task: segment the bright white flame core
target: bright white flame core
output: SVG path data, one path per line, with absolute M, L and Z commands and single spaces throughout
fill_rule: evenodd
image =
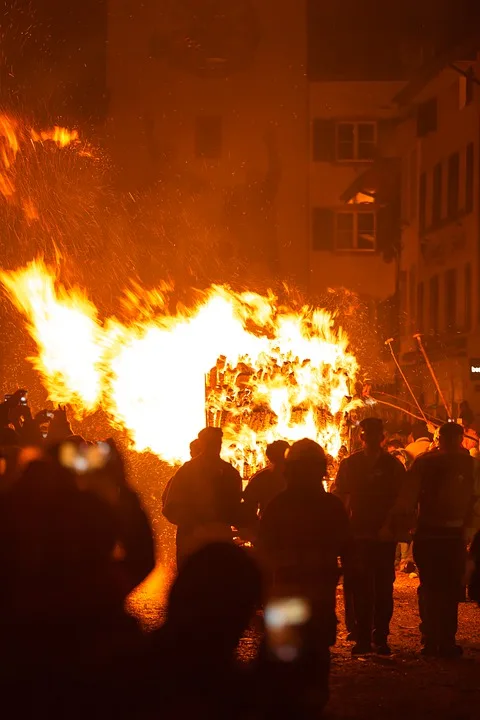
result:
M 189 458 L 189 443 L 206 423 L 206 376 L 208 389 L 207 407 L 210 420 L 224 428 L 225 442 L 224 454 L 243 470 L 246 461 L 249 472 L 264 463 L 266 444 L 276 439 L 297 440 L 307 436 L 319 442 L 335 457 L 340 449 L 343 413 L 349 409 L 350 384 L 354 382 L 357 369 L 356 359 L 348 350 L 348 339 L 341 329 L 335 331 L 332 315 L 322 310 L 305 307 L 298 311 L 281 308 L 272 293 L 267 298 L 253 293 L 237 293 L 226 287 L 215 286 L 204 292 L 194 308 L 179 308 L 173 316 L 167 312 L 165 291 L 127 293 L 131 322 L 110 318 L 100 323 L 96 308 L 79 289 L 67 289 L 57 283 L 54 274 L 40 260 L 14 272 L 0 274 L 0 278 L 15 305 L 25 315 L 29 331 L 37 343 L 38 353 L 33 360 L 53 402 L 70 403 L 79 415 L 102 406 L 116 426 L 126 430 L 136 451 L 151 451 L 171 464 Z

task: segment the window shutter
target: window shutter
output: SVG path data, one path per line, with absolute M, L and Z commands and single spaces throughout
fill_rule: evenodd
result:
M 335 159 L 335 120 L 313 119 L 312 137 L 313 160 L 316 162 L 333 162 Z
M 333 211 L 327 208 L 313 208 L 312 227 L 312 246 L 314 251 L 331 251 L 334 247 L 334 215 Z

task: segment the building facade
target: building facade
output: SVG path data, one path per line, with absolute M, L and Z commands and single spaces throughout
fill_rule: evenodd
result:
M 478 405 L 480 380 L 475 369 L 480 366 L 479 267 L 480 232 L 479 215 L 480 78 L 480 67 L 475 47 L 454 50 L 425 68 L 423 73 L 397 96 L 402 119 L 397 130 L 397 144 L 401 158 L 402 176 L 401 194 L 402 240 L 400 279 L 401 314 L 400 319 L 401 361 L 422 403 L 433 412 L 445 415 L 441 394 L 445 397 L 450 412 L 455 418 L 462 400 L 468 400 L 472 406 Z M 416 333 L 421 334 L 441 389 L 440 397 L 420 352 Z
M 265 278 L 271 285 L 276 276 L 305 289 L 308 282 L 308 229 L 307 184 L 308 138 L 305 13 L 299 0 L 288 0 L 280 5 L 273 0 L 232 0 L 228 4 L 187 0 L 145 1 L 140 8 L 134 0 L 112 0 L 110 11 L 109 87 L 111 96 L 110 131 L 112 151 L 129 181 L 138 186 L 149 181 L 168 193 L 180 194 L 183 206 L 192 209 L 191 236 L 198 235 L 198 226 L 205 230 L 203 261 L 207 264 L 214 254 L 225 258 L 225 281 L 253 284 Z M 190 239 L 184 236 L 177 241 L 188 256 Z
M 365 80 L 368 69 L 350 81 L 351 69 L 346 67 L 342 78 L 308 72 L 308 62 L 316 43 L 307 40 L 308 13 L 313 5 L 305 0 L 231 0 L 227 4 L 197 0 L 148 0 L 140 5 L 132 0 L 110 0 L 108 78 L 110 101 L 109 133 L 112 153 L 128 184 L 156 186 L 168 198 L 180 196 L 192 228 L 179 232 L 174 245 L 186 257 L 196 241 L 209 251 L 200 255 L 207 266 L 214 255 L 224 259 L 224 280 L 258 286 L 286 280 L 314 298 L 330 287 L 345 287 L 374 302 L 390 297 L 395 291 L 395 268 L 378 245 L 377 207 L 346 203 L 341 194 L 375 161 L 388 140 L 395 108 L 391 101 L 401 86 L 397 78 Z M 328 58 L 319 57 L 316 65 L 328 67 Z M 218 279 L 210 267 L 210 277 Z
M 309 84 L 311 137 L 308 202 L 311 214 L 310 265 L 313 282 L 320 287 L 328 286 L 349 288 L 363 298 L 381 300 L 393 295 L 395 291 L 395 265 L 392 255 L 385 254 L 381 236 L 382 206 L 366 187 L 359 185 L 384 158 L 393 156 L 395 151 L 393 141 L 397 108 L 393 98 L 405 83 L 394 81 L 320 81 Z

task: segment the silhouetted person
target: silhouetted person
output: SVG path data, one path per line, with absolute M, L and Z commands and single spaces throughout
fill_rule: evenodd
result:
M 480 605 L 480 530 L 478 530 L 474 537 L 469 550 L 469 559 L 471 566 L 471 571 L 469 579 L 468 592 L 470 600 L 474 601 Z
M 462 446 L 464 428 L 454 423 L 447 423 L 439 429 L 439 449 L 423 455 L 416 460 L 409 473 L 407 490 L 410 494 L 412 506 L 418 505 L 418 521 L 414 541 L 414 556 L 420 575 L 419 602 L 424 646 L 423 653 L 427 655 L 439 654 L 454 657 L 462 652 L 456 645 L 458 604 L 461 592 L 466 559 L 464 532 L 468 524 L 473 506 L 474 493 L 474 460 Z
M 413 441 L 408 444 L 405 449 L 409 457 L 411 463 L 420 455 L 429 451 L 431 443 L 431 437 L 428 431 L 427 423 L 420 421 L 413 425 L 411 435 L 412 435 Z
M 195 459 L 194 458 L 199 456 L 202 452 L 202 445 L 201 441 L 197 438 L 191 442 L 189 446 L 190 454 L 191 459 Z
M 328 699 L 328 679 L 330 659 L 329 649 L 336 641 L 336 589 L 340 572 L 337 558 L 347 551 L 350 538 L 348 517 L 340 501 L 325 491 L 322 482 L 327 470 L 327 460 L 323 449 L 314 441 L 305 439 L 295 443 L 287 453 L 285 468 L 286 490 L 274 498 L 267 506 L 260 521 L 258 541 L 258 552 L 270 576 L 270 597 L 298 597 L 306 600 L 311 609 L 311 618 L 306 629 L 306 640 L 299 659 L 301 673 L 296 679 L 301 685 L 298 693 L 312 695 L 312 702 L 319 709 Z M 284 701 L 279 691 L 279 705 Z M 303 701 L 308 704 L 304 695 Z
M 199 439 L 197 438 L 190 442 L 189 448 L 190 452 L 190 458 L 193 459 L 201 455 L 202 451 L 202 445 Z M 162 494 L 162 507 L 166 506 L 165 505 L 166 501 L 174 476 L 168 480 L 166 485 Z
M 240 715 L 243 703 L 250 704 L 252 700 L 237 665 L 236 653 L 239 642 L 248 627 L 262 598 L 261 574 L 255 562 L 246 551 L 231 543 L 211 543 L 186 558 L 170 591 L 165 625 L 151 636 L 151 649 L 144 675 L 144 696 L 151 709 L 157 709 L 165 718 L 233 718 Z M 132 703 L 137 711 L 139 698 Z
M 266 455 L 270 464 L 252 477 L 243 493 L 243 521 L 247 529 L 255 536 L 258 516 L 262 516 L 270 501 L 286 488 L 285 473 L 286 452 L 290 446 L 286 441 L 279 440 L 267 445 Z
M 405 470 L 402 463 L 384 450 L 382 444 L 384 438 L 382 421 L 378 418 L 367 418 L 360 423 L 363 448 L 341 462 L 336 480 L 334 491 L 343 501 L 350 516 L 354 542 L 352 562 L 347 571 L 347 583 L 352 587 L 356 625 L 356 644 L 352 650 L 352 654 L 365 654 L 372 651 L 372 641 L 378 654 L 391 654 L 388 644 L 389 626 L 393 611 L 393 586 L 395 578 L 395 563 L 396 543 L 391 531 L 392 513 L 405 477 Z
M 2 519 L 0 531 L 0 566 L 2 592 L 0 630 L 0 647 L 3 654 L 2 697 L 20 717 L 40 716 L 56 718 L 85 716 L 94 703 L 99 712 L 113 702 L 105 693 L 112 670 L 141 645 L 141 637 L 135 622 L 123 612 L 124 593 L 112 560 L 116 541 L 116 521 L 108 506 L 92 493 L 79 490 L 72 475 L 48 459 L 30 463 L 12 488 L 8 497 L 2 498 Z
M 220 458 L 222 443 L 222 429 L 207 427 L 199 435 L 201 454 L 184 464 L 173 477 L 164 499 L 163 514 L 169 521 L 177 526 L 177 568 L 187 556 L 207 541 L 232 539 L 231 527 L 239 523 L 242 486 L 240 474 L 231 465 Z
M 103 443 L 88 443 L 80 436 L 70 435 L 66 441 L 49 447 L 47 452 L 57 463 L 62 463 L 62 450 L 71 445 L 79 455 L 89 450 L 94 452 L 97 446 L 103 446 L 110 449 L 102 466 L 76 475 L 77 486 L 96 495 L 107 504 L 115 522 L 116 541 L 120 556 L 115 565 L 118 578 L 122 583 L 125 597 L 148 576 L 155 566 L 156 559 L 155 544 L 151 524 L 145 512 L 139 496 L 130 485 L 127 479 L 123 460 L 113 440 L 109 439 Z
M 139 496 L 133 489 L 128 482 L 122 456 L 118 451 L 113 440 L 107 441 L 111 448 L 111 456 L 104 470 L 99 473 L 98 481 L 111 484 L 113 491 L 111 496 L 103 496 L 108 500 L 116 522 L 117 541 L 121 545 L 122 559 L 118 561 L 122 568 L 126 594 L 130 593 L 138 585 L 153 571 L 156 563 L 156 551 L 154 538 L 150 521 L 144 509 Z

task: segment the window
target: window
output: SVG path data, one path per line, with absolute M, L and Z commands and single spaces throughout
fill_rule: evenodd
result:
M 424 283 L 422 282 L 417 285 L 417 313 L 416 324 L 418 332 L 423 333 L 424 329 Z
M 336 154 L 337 160 L 344 161 L 370 161 L 374 159 L 376 152 L 376 124 L 373 122 L 362 122 L 350 123 L 342 122 L 337 124 L 336 144 Z
M 425 172 L 420 175 L 419 188 L 419 229 L 420 233 L 424 233 L 426 226 L 426 204 L 427 182 L 427 177 Z
M 346 250 L 365 251 L 375 252 L 375 213 L 369 212 L 341 212 L 336 214 L 336 218 L 335 249 L 342 251 Z
M 195 153 L 197 157 L 213 159 L 219 158 L 222 153 L 222 120 L 220 116 L 202 116 L 196 118 L 195 147 Z
M 459 172 L 460 166 L 459 153 L 457 152 L 450 156 L 448 163 L 448 182 L 447 205 L 447 210 L 448 218 L 451 219 L 456 217 L 458 213 L 459 199 Z
M 474 201 L 474 143 L 468 143 L 466 150 L 466 170 L 465 193 L 465 210 L 467 214 L 473 211 Z
M 437 335 L 439 326 L 439 279 L 437 275 L 430 278 L 430 288 L 429 309 L 430 331 Z
M 432 224 L 435 225 L 439 223 L 441 219 L 442 212 L 442 164 L 438 163 L 435 167 L 433 173 L 433 190 L 432 213 Z
M 465 267 L 464 283 L 465 297 L 465 309 L 464 307 L 465 315 L 464 320 L 465 330 L 468 331 L 470 330 L 472 321 L 472 275 L 471 264 L 467 263 Z
M 449 331 L 453 331 L 456 327 L 457 305 L 457 284 L 456 269 L 451 269 L 445 272 L 445 319 L 446 329 Z
M 423 137 L 430 132 L 436 131 L 437 127 L 437 98 L 433 98 L 419 105 L 417 109 L 417 137 Z

